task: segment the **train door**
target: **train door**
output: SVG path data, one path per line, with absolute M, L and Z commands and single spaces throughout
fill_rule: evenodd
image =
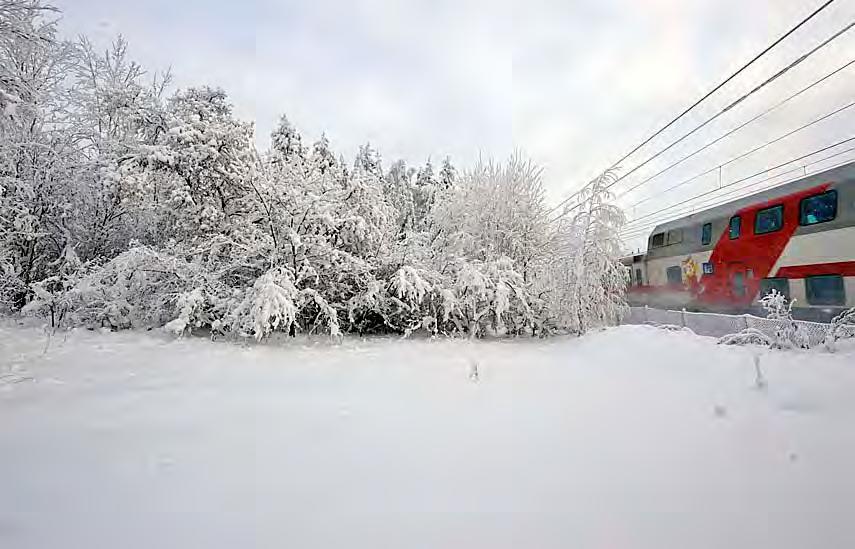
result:
M 749 288 L 749 281 L 752 276 L 752 271 L 743 262 L 732 262 L 728 264 L 729 282 L 730 284 L 729 293 L 733 301 L 737 303 L 743 303 L 748 300 Z

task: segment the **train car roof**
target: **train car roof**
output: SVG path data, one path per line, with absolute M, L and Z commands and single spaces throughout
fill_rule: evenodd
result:
M 855 180 L 855 161 L 833 168 L 741 198 L 704 210 L 687 215 L 668 222 L 657 225 L 648 236 L 673 229 L 690 225 L 694 225 L 722 217 L 728 217 L 737 211 L 748 206 L 769 201 L 828 182 L 836 182 Z

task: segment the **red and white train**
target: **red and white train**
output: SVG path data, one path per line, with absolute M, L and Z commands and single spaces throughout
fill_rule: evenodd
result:
M 631 304 L 704 311 L 747 312 L 757 308 L 757 300 L 773 288 L 796 300 L 793 311 L 798 318 L 826 320 L 844 308 L 855 307 L 855 166 L 854 162 L 659 225 L 648 238 L 648 253 L 624 259 L 631 268 L 631 287 L 628 295 Z

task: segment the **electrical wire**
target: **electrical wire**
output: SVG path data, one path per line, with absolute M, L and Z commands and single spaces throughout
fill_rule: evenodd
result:
M 630 220 L 629 224 L 635 223 L 643 219 L 650 217 L 708 195 L 718 192 L 722 189 L 727 188 L 750 179 L 757 176 L 809 157 L 849 142 L 855 141 L 855 135 L 848 138 L 818 149 L 806 154 L 752 174 L 724 185 L 689 198 L 679 202 Z
M 847 104 L 783 134 L 771 140 L 765 142 L 748 151 L 734 157 L 712 168 L 683 180 L 663 190 L 659 193 L 644 198 L 630 205 L 630 208 L 635 207 L 660 195 L 671 191 L 689 183 L 701 177 L 714 173 L 731 164 L 769 146 L 779 142 L 793 135 L 825 120 L 837 114 L 855 106 L 855 101 L 852 101 Z
M 636 237 L 660 225 L 674 221 L 688 214 L 696 213 L 697 208 L 709 209 L 732 202 L 763 191 L 772 189 L 807 176 L 807 167 L 821 163 L 842 155 L 855 151 L 855 147 L 851 147 L 820 159 L 766 178 L 708 199 L 675 212 L 668 213 L 668 219 L 647 222 L 640 226 L 626 228 L 621 230 L 621 235 L 625 238 L 631 238 Z M 721 201 L 723 197 L 734 194 L 792 173 L 793 172 L 804 172 L 796 176 L 752 192 L 745 195 Z M 855 158 L 851 158 L 825 168 L 827 170 L 852 163 Z
M 855 64 L 855 57 L 853 59 L 803 88 L 750 119 L 735 127 L 724 134 L 688 154 L 673 162 L 667 166 L 616 196 L 616 201 L 633 191 L 692 157 L 705 150 L 779 108 L 854 64 Z
M 806 17 L 774 41 L 750 60 L 688 107 L 662 127 L 645 139 L 602 173 L 612 170 L 665 131 L 687 114 L 726 85 L 774 48 L 832 4 L 836 0 L 827 0 Z M 580 190 L 563 200 L 557 205 L 548 211 L 547 215 L 561 208 L 592 183 L 588 183 Z

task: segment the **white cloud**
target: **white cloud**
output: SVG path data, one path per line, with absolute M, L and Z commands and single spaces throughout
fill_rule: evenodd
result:
M 137 58 L 150 69 L 173 65 L 179 86 L 206 83 L 223 86 L 230 93 L 239 116 L 255 119 L 262 143 L 280 114 L 285 111 L 311 141 L 325 131 L 339 152 L 351 157 L 359 144 L 370 140 L 389 161 L 402 156 L 413 164 L 450 154 L 460 166 L 473 162 L 480 154 L 503 156 L 518 147 L 544 166 L 547 185 L 553 199 L 577 188 L 815 8 L 800 0 L 608 0 L 394 1 L 298 1 L 248 0 L 244 2 L 101 0 L 60 0 L 68 33 L 86 32 L 105 42 L 118 31 L 126 35 Z M 854 7 L 842 6 L 823 16 L 676 128 L 685 130 L 852 17 Z M 818 62 L 794 72 L 792 77 L 711 130 L 717 133 L 845 59 L 854 42 L 850 39 L 826 51 Z M 770 120 L 768 125 L 675 171 L 676 177 L 721 160 L 747 143 L 817 113 L 815 101 L 811 113 L 796 108 Z M 675 151 L 686 151 L 714 134 L 699 132 L 698 139 Z M 638 173 L 639 178 L 662 166 L 653 164 Z M 674 182 L 674 178 L 649 185 L 652 190 Z

